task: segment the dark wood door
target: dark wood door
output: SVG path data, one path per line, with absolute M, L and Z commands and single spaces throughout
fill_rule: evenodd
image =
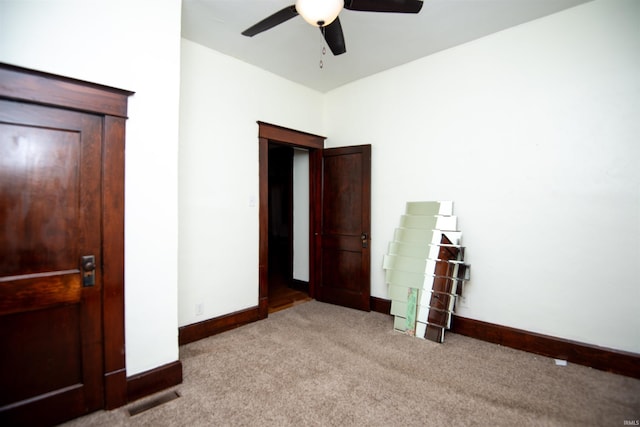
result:
M 371 145 L 363 145 L 322 150 L 321 216 L 320 229 L 316 236 L 320 241 L 319 260 L 317 264 L 320 269 L 316 295 L 318 300 L 353 308 L 370 311 L 370 217 Z
M 101 154 L 103 120 L 99 116 L 9 101 L 0 102 L 0 425 L 57 423 L 103 407 L 103 360 L 101 278 Z M 83 287 L 83 276 L 87 274 L 81 267 L 81 256 L 90 255 L 95 256 L 94 285 Z

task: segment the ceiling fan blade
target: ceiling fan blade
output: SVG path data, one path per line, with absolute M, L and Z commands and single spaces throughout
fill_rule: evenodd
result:
M 337 56 L 346 52 L 345 42 L 343 33 L 341 25 L 338 16 L 332 23 L 324 27 L 319 27 L 325 39 L 333 54 Z
M 383 12 L 408 13 L 417 13 L 422 9 L 423 1 L 419 0 L 345 0 L 344 8 L 351 10 L 360 11 Z
M 291 5 L 273 14 L 249 28 L 242 32 L 242 36 L 243 35 L 251 37 L 255 35 L 270 29 L 298 15 L 295 5 Z

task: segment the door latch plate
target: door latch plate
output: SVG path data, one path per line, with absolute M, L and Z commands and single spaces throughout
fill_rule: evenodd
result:
M 95 258 L 92 254 L 88 256 L 82 256 L 81 261 L 82 281 L 83 287 L 90 287 L 95 285 L 95 269 L 96 267 L 95 262 Z

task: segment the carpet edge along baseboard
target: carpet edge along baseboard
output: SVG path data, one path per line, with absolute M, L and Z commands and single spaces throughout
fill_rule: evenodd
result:
M 452 321 L 451 332 L 508 347 L 574 363 L 613 373 L 640 379 L 640 354 L 617 350 L 573 341 L 491 323 L 454 315 Z M 258 307 L 253 307 L 248 309 L 210 319 L 199 323 L 184 326 L 179 328 L 179 344 L 183 345 L 258 320 Z M 383 298 L 370 297 L 371 310 L 385 314 L 390 315 L 391 301 Z
M 257 306 L 205 320 L 201 322 L 179 327 L 178 331 L 179 339 L 179 346 L 202 339 L 255 321 L 259 320 L 259 308 Z
M 451 332 L 508 347 L 574 363 L 613 373 L 640 379 L 640 354 L 622 351 L 573 341 L 500 325 L 454 315 L 452 321 Z M 383 298 L 371 297 L 371 310 L 390 315 L 390 301 Z

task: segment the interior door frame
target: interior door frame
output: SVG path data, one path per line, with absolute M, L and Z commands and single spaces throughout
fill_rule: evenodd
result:
M 315 294 L 315 279 L 316 275 L 315 268 L 315 244 L 314 233 L 317 229 L 315 225 L 320 218 L 319 206 L 321 166 L 325 137 L 295 130 L 280 126 L 258 121 L 259 131 L 259 294 L 258 319 L 265 319 L 268 315 L 268 300 L 269 278 L 268 264 L 269 256 L 268 231 L 269 218 L 268 205 L 268 195 L 269 189 L 268 184 L 269 142 L 307 149 L 309 153 L 309 168 L 310 202 L 312 206 L 309 211 L 309 233 L 309 257 L 311 261 L 309 265 L 309 295 L 313 298 Z
M 43 105 L 99 115 L 103 121 L 101 173 L 101 214 L 102 284 L 102 296 L 103 364 L 104 409 L 114 409 L 127 403 L 127 385 L 125 351 L 124 298 L 124 184 L 125 124 L 127 117 L 128 98 L 133 92 L 0 63 L 0 99 Z

